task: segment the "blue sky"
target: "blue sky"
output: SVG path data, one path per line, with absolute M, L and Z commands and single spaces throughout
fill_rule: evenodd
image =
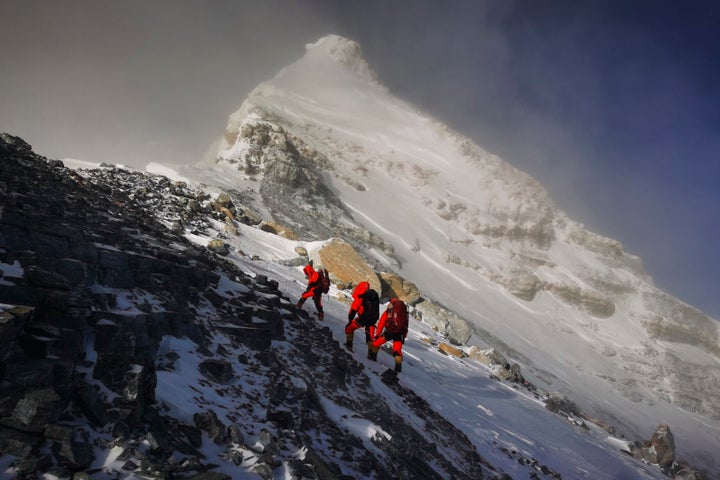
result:
M 187 164 L 201 157 L 221 134 L 227 117 L 254 87 L 303 54 L 305 44 L 331 32 L 359 41 L 369 62 L 391 90 L 541 181 L 562 209 L 594 231 L 621 241 L 629 252 L 639 255 L 658 286 L 720 319 L 720 256 L 717 246 L 720 235 L 720 49 L 720 7 L 716 2 L 632 1 L 388 1 L 339 2 L 332 0 L 264 1 L 89 1 L 0 0 L 3 14 L 0 18 L 0 130 L 24 137 L 41 155 L 140 165 L 152 160 Z

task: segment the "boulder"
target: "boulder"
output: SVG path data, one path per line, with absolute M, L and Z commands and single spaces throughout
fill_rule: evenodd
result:
M 228 245 L 224 243 L 221 239 L 214 239 L 209 241 L 208 245 L 208 249 L 212 251 L 221 255 L 229 255 L 229 249 Z
M 634 451 L 633 455 L 637 458 L 652 464 L 657 464 L 663 467 L 670 467 L 673 463 L 675 459 L 675 448 L 674 437 L 668 425 L 664 424 L 659 424 L 650 441 L 645 443 L 645 446 Z
M 451 345 L 445 343 L 441 343 L 438 347 L 439 351 L 447 355 L 453 356 L 458 358 L 462 358 L 466 356 L 464 352 L 458 348 Z
M 86 442 L 72 441 L 57 441 L 53 443 L 52 452 L 59 464 L 73 470 L 85 470 L 91 465 L 95 458 L 94 450 L 92 444 Z
M 276 222 L 271 220 L 267 220 L 262 222 L 259 226 L 261 230 L 292 240 L 298 240 L 297 234 L 291 229 Z
M 195 413 L 193 416 L 194 425 L 202 431 L 207 433 L 214 443 L 219 445 L 227 443 L 230 439 L 227 428 L 217 416 L 217 414 L 213 411 Z
M 213 209 L 217 211 L 221 211 L 224 209 L 228 210 L 231 215 L 235 213 L 236 209 L 230 195 L 225 192 L 221 192 L 212 204 Z
M 22 334 L 25 326 L 33 313 L 34 308 L 22 306 L 5 306 L 0 313 L 0 362 L 4 364 L 8 356 L 12 353 L 17 337 Z M 0 375 L 4 369 L 0 368 Z
M 439 331 L 445 333 L 451 344 L 458 345 L 463 345 L 469 340 L 472 334 L 472 328 L 469 323 L 452 312 L 428 300 L 424 300 L 416 305 L 415 310 L 419 315 L 421 319 Z
M 476 346 L 472 346 L 468 351 L 468 356 L 471 358 L 489 366 L 494 365 L 498 365 L 505 366 L 508 362 L 504 356 L 494 348 L 482 349 Z
M 234 376 L 232 365 L 227 361 L 216 359 L 206 359 L 201 362 L 199 366 L 200 372 L 207 378 L 216 383 L 225 384 L 231 381 Z
M 571 400 L 566 397 L 557 395 L 551 395 L 545 402 L 545 407 L 549 410 L 555 413 L 564 414 L 569 414 L 577 416 L 581 416 L 581 412 L 578 406 Z
M 309 252 L 309 256 L 313 261 L 317 269 L 321 265 L 329 271 L 332 282 L 338 285 L 339 288 L 349 288 L 363 281 L 369 281 L 370 287 L 379 292 L 383 291 L 380 279 L 370 266 L 358 253 L 351 245 L 340 239 L 333 239 L 318 250 Z
M 421 299 L 421 293 L 417 286 L 413 283 L 394 273 L 380 273 L 380 278 L 382 286 L 382 291 L 381 296 L 391 298 L 398 298 L 404 301 L 410 305 L 416 305 Z
M 51 388 L 45 388 L 28 392 L 17 404 L 11 418 L 16 421 L 17 430 L 30 433 L 40 433 L 45 429 L 45 425 L 49 423 L 54 422 L 59 418 L 68 403 L 68 399 L 60 396 Z

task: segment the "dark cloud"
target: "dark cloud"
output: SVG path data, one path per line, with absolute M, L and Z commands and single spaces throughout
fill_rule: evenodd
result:
M 640 255 L 658 285 L 720 318 L 718 292 L 720 256 L 717 250 L 719 201 L 720 47 L 717 30 L 719 8 L 713 2 L 635 1 L 437 1 L 429 0 L 341 2 L 334 0 L 236 0 L 194 1 L 3 0 L 0 18 L 0 130 L 23 136 L 43 155 L 142 165 L 149 161 L 188 163 L 198 160 L 221 134 L 228 115 L 238 107 L 251 89 L 303 54 L 305 44 L 331 32 L 359 41 L 369 62 L 391 90 L 540 180 L 563 210 L 596 232 L 621 240 L 630 252 Z

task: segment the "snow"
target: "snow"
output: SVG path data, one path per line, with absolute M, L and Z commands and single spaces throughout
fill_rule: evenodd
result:
M 518 452 L 547 466 L 569 479 L 588 478 L 599 480 L 665 478 L 656 467 L 633 460 L 621 450 L 627 450 L 627 441 L 610 436 L 590 423 L 587 431 L 546 410 L 543 403 L 522 390 L 490 378 L 492 370 L 479 362 L 444 355 L 424 339 L 430 338 L 437 342 L 444 340 L 425 323 L 411 320 L 409 335 L 404 347 L 405 361 L 400 381 L 427 400 L 432 407 L 464 432 L 489 462 L 511 476 L 526 474 L 528 468 L 507 452 Z M 169 371 L 158 370 L 157 400 L 170 414 L 190 423 L 199 403 L 212 407 L 222 422 L 231 423 L 229 412 L 243 411 L 237 405 L 238 399 L 228 395 L 215 395 L 213 389 L 204 389 L 201 395 L 195 387 L 202 379 L 198 367 L 201 356 L 192 340 L 165 337 L 160 347 L 160 358 L 172 351 L 178 354 L 174 369 Z M 296 257 L 295 247 L 304 246 L 310 250 L 320 248 L 324 242 L 303 242 L 287 240 L 248 226 L 239 237 L 225 239 L 235 251 L 245 251 L 245 258 L 232 254 L 228 257 L 247 271 L 264 274 L 278 281 L 280 290 L 291 298 L 300 298 L 305 284 L 301 268 L 282 265 L 273 259 Z M 388 436 L 382 427 L 323 397 L 320 401 L 325 411 L 338 425 L 359 438 L 368 449 L 375 450 L 371 439 L 377 435 Z M 330 327 L 337 342 L 343 341 L 347 304 L 338 300 L 335 285 L 324 301 L 326 315 L 323 323 Z M 396 395 L 375 376 L 394 363 L 392 357 L 381 350 L 376 363 L 366 360 L 362 351 L 355 353 L 356 358 L 371 375 L 376 390 L 391 399 Z M 218 458 L 219 470 L 232 474 L 234 478 L 258 478 L 252 474 L 247 474 L 219 459 L 221 451 L 207 438 L 201 451 L 210 458 Z M 239 384 L 239 391 L 250 392 L 258 389 L 254 384 Z M 221 279 L 218 291 L 227 290 L 232 284 L 231 279 Z M 406 421 L 422 426 L 422 420 L 411 416 Z M 237 362 L 232 368 L 241 373 L 245 367 Z M 274 473 L 278 479 L 288 474 L 279 470 Z M 203 245 L 208 241 L 197 236 L 196 241 Z M 254 255 L 263 260 L 248 261 Z M 294 379 L 302 385 L 303 379 Z
M 18 278 L 22 278 L 24 275 L 24 271 L 19 261 L 16 260 L 11 264 L 0 262 L 0 270 L 3 274 L 3 276 L 6 276 Z
M 353 412 L 338 405 L 327 398 L 323 397 L 319 400 L 329 417 L 359 438 L 363 440 L 363 443 L 368 450 L 372 451 L 377 455 L 383 455 L 382 450 L 378 449 L 370 440 L 377 435 L 381 435 L 388 440 L 392 438 L 389 434 L 382 430 L 380 426 L 366 419 L 358 418 Z
M 11 264 L 0 262 L 0 285 L 13 286 L 16 284 L 6 278 L 11 278 L 18 279 L 24 277 L 24 270 L 18 260 L 16 260 Z

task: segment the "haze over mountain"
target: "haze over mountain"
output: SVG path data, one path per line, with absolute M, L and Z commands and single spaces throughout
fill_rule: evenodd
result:
M 611 424 L 633 439 L 662 421 L 671 425 L 688 449 L 704 461 L 715 466 L 714 452 L 719 444 L 717 387 L 720 377 L 717 321 L 657 288 L 643 272 L 642 260 L 625 252 L 619 242 L 591 233 L 555 207 L 540 183 L 392 95 L 381 84 L 356 43 L 331 34 L 308 46 L 305 56 L 257 87 L 229 121 L 215 167 L 240 172 L 242 182 L 227 177 L 227 183 L 256 192 L 276 220 L 313 239 L 345 237 L 376 265 L 414 282 L 427 298 L 453 312 L 471 325 L 470 345 L 498 346 L 522 366 L 535 382 L 573 398 L 586 411 Z

